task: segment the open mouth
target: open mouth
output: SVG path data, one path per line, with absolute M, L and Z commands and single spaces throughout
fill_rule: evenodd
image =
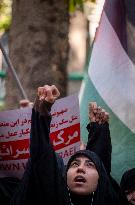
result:
M 79 175 L 75 177 L 74 181 L 77 183 L 85 183 L 86 181 L 86 180 L 83 176 Z

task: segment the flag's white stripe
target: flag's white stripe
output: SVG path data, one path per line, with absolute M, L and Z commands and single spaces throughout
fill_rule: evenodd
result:
M 120 118 L 123 123 L 127 126 L 135 133 L 135 93 L 134 95 L 135 89 L 135 67 L 127 55 L 120 42 L 118 38 L 105 13 L 103 13 L 101 21 L 94 45 L 90 63 L 89 68 L 89 75 L 94 85 L 102 97 L 115 114 Z
M 85 88 L 86 88 L 85 81 L 83 79 L 80 90 L 78 97 L 79 99 L 79 106 L 82 102 L 82 100 L 84 96 L 83 96 Z

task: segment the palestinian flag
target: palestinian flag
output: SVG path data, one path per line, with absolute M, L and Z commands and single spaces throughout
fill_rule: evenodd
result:
M 98 28 L 96 34 L 90 59 L 89 60 L 88 72 L 85 77 L 82 86 L 80 93 L 81 126 L 82 132 L 82 136 L 85 142 L 87 141 L 87 134 L 86 126 L 88 122 L 88 103 L 91 101 L 95 101 L 104 108 L 110 113 L 110 126 L 113 150 L 112 153 L 112 176 L 119 181 L 124 171 L 130 168 L 135 167 L 135 93 L 135 66 L 128 56 L 126 49 L 126 28 L 125 20 L 126 22 L 124 2 L 123 0 L 106 0 Z

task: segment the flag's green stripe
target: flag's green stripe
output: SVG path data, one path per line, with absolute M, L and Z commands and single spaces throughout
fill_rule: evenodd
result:
M 81 118 L 81 135 L 85 143 L 87 141 L 87 137 L 88 133 L 87 134 L 86 126 L 88 122 L 88 103 L 91 101 L 95 101 L 101 106 L 106 109 L 107 113 L 108 111 L 110 115 L 110 127 L 112 142 L 113 149 L 112 156 L 112 175 L 119 181 L 123 172 L 127 169 L 130 168 L 135 167 L 135 134 L 130 131 L 118 118 L 111 110 L 99 94 L 90 80 L 87 74 L 86 73 L 84 81 L 85 83 L 85 88 L 83 92 L 83 97 L 81 100 L 80 106 Z

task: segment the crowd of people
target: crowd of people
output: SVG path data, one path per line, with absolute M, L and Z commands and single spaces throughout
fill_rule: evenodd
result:
M 115 180 L 111 175 L 111 155 L 112 149 L 109 126 L 109 114 L 94 102 L 89 104 L 89 117 L 90 121 L 87 127 L 88 133 L 88 141 L 86 145 L 81 144 L 80 150 L 75 153 L 69 160 L 65 168 L 61 158 L 55 152 L 52 146 L 49 138 L 51 117 L 50 110 L 51 112 L 51 107 L 60 94 L 58 89 L 53 85 L 50 86 L 46 85 L 38 88 L 37 96 L 32 109 L 32 120 L 30 138 L 30 156 L 22 181 L 15 178 L 4 178 L 0 179 L 0 198 L 1 204 L 6 205 L 8 204 L 13 205 L 29 205 L 31 204 L 60 205 L 128 205 L 135 204 L 135 167 L 127 171 L 123 174 L 120 185 Z M 23 104 L 22 107 L 28 106 L 29 102 Z

